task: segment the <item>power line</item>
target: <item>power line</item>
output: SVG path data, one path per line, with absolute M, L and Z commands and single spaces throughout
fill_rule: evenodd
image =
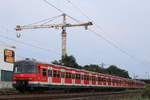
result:
M 93 30 L 89 29 L 91 32 L 105 41 L 112 46 L 117 49 L 121 52 L 134 60 L 138 61 L 136 60 L 139 60 L 134 56 L 130 54 L 121 48 L 115 43 L 105 37 L 97 32 Z M 70 3 L 82 13 L 82 15 L 84 15 L 87 19 L 91 20 L 91 18 L 89 17 L 78 7 L 69 0 L 65 0 L 69 2 L 67 3 Z M 58 8 L 46 0 L 43 0 L 47 2 L 45 3 L 47 3 L 51 6 L 57 10 L 62 13 L 64 13 L 64 11 Z M 101 26 L 97 24 L 94 22 L 94 24 L 95 24 L 97 28 L 101 29 L 103 32 L 104 33 L 106 33 Z M 74 20 L 75 21 L 79 23 L 80 22 L 80 23 L 82 22 L 78 20 L 74 18 L 67 14 L 67 16 Z M 141 62 L 143 66 L 143 62 L 140 61 L 140 64 Z
M 132 56 L 126 52 L 126 51 L 121 49 L 121 48 L 111 41 L 106 38 L 100 34 L 96 32 L 95 31 L 90 29 L 90 31 L 96 35 L 104 40 L 109 44 L 118 49 L 120 49 L 118 50 L 125 54 L 132 58 L 134 57 Z M 89 17 L 84 13 L 82 12 L 80 8 L 79 8 L 75 5 L 69 0 L 67 0 L 68 2 L 72 4 L 72 5 L 80 10 L 80 12 L 90 20 L 91 20 L 90 17 Z M 63 11 L 52 4 L 46 0 L 44 0 L 47 4 L 48 2 L 48 4 L 56 9 L 61 12 L 64 13 Z M 68 18 L 69 17 L 78 23 L 82 22 L 76 19 L 77 18 L 71 17 L 71 16 L 67 14 Z
M 122 49 L 117 45 L 116 44 L 105 37 L 97 32 L 91 29 L 87 29 L 91 32 L 92 32 L 92 33 L 105 41 L 110 45 L 117 49 L 124 54 L 135 60 L 137 60 L 135 56 L 129 54 L 129 53 Z M 78 23 L 80 23 L 80 21 L 74 18 L 69 16 L 69 17 Z
M 14 39 L 1 35 L 0 34 L 0 38 L 5 38 L 5 39 L 13 41 L 24 45 L 36 48 L 46 51 L 48 51 L 49 53 L 49 51 L 53 52 L 58 55 L 61 55 L 58 53 L 53 51 L 53 50 L 45 48 L 42 48 L 42 47 L 31 44 L 20 41 L 18 41 Z
M 135 57 L 129 54 L 118 46 L 103 36 L 95 31 L 90 29 L 87 29 L 93 33 L 97 36 L 101 38 L 107 42 L 109 44 L 120 51 L 121 52 L 125 54 L 131 58 L 135 59 Z
M 46 0 L 43 0 L 43 1 L 57 10 L 62 13 L 64 13 L 64 11 L 58 8 L 57 7 Z
M 16 40 L 7 36 L 2 35 L 0 34 L 1 37 L 0 38 L 2 38 L 13 41 L 17 43 L 18 43 L 28 46 L 36 48 L 47 51 L 51 51 L 58 55 L 59 55 L 61 54 L 55 51 L 56 50 L 49 49 L 42 47 L 41 47 L 31 44 L 19 41 Z M 32 40 L 36 42 L 40 42 L 39 41 L 31 39 L 31 38 L 26 39 L 28 40 Z M 11 32 L 17 34 L 13 31 L 6 30 L 10 32 L 7 32 L 10 33 Z M 1 33 L 3 33 L 5 32 L 3 32 L 0 30 Z M 5 34 L 6 34 L 7 33 L 5 33 Z
M 75 7 L 73 8 L 77 8 L 83 16 L 84 16 L 89 20 L 94 21 L 89 17 L 77 6 L 69 0 L 65 0 L 73 6 Z
M 92 30 L 89 30 L 92 32 L 96 35 L 104 40 L 109 44 L 118 49 L 118 50 L 132 58 L 136 58 L 133 56 L 132 56 L 126 52 L 126 51 L 122 49 L 114 43 L 108 39 L 96 32 Z M 45 2 L 49 5 L 57 10 L 62 13 L 64 13 L 64 11 L 58 8 L 57 7 L 46 0 L 42 0 Z M 83 15 L 87 17 L 87 18 L 91 20 L 86 14 L 82 12 Z M 72 4 L 73 4 L 70 0 L 66 0 L 68 1 Z M 78 22 L 78 20 L 77 20 L 72 17 L 72 19 L 73 19 Z M 97 26 L 99 27 L 98 24 Z M 102 29 L 101 26 L 100 28 Z M 79 9 L 79 8 L 78 7 L 78 9 Z M 81 11 L 81 10 L 80 9 L 80 11 Z M 68 16 L 69 16 L 69 15 L 68 14 Z M 71 19 L 71 16 L 70 17 Z
M 128 53 L 124 50 L 122 49 L 117 45 L 116 44 L 105 37 L 97 32 L 94 31 L 94 30 L 88 29 L 95 34 L 97 36 L 101 38 L 111 45 L 116 48 L 121 52 L 125 54 L 131 58 L 136 59 L 136 58 Z M 89 20 L 92 20 L 97 27 L 103 31 L 103 33 L 107 33 L 103 30 L 103 28 L 97 24 L 87 15 L 77 6 L 71 1 L 69 0 L 65 0 L 80 11 L 79 12 Z M 77 22 L 79 21 L 74 18 L 72 18 L 76 20 L 73 20 Z
M 20 55 L 17 53 L 16 55 L 15 53 L 17 60 L 23 60 L 23 59 L 27 58 L 27 57 Z M 7 45 L 8 44 L 3 41 L 0 41 L 0 42 L 8 46 L 10 45 Z M 16 47 L 18 48 L 16 49 L 24 50 L 24 49 Z M 43 56 L 42 54 L 42 57 L 46 57 L 46 58 L 50 56 Z M 38 60 L 43 61 L 42 59 L 38 58 Z M 51 63 L 49 62 L 48 62 L 46 63 Z M 32 52 L 31 50 L 30 52 Z M 44 62 L 46 62 L 45 60 Z M 40 56 L 41 56 L 41 55 L 40 54 Z M 33 58 L 34 60 L 34 57 Z
M 50 52 L 48 51 L 51 51 L 53 52 L 57 55 L 61 55 L 58 53 L 53 51 L 53 50 L 40 47 L 30 44 L 24 42 L 18 41 L 14 39 L 10 38 L 6 36 L 4 36 L 0 34 L 0 38 L 2 38 L 12 41 L 17 42 L 17 43 L 25 45 L 31 47 L 37 48 L 42 50 Z M 18 56 L 22 58 L 26 58 L 27 57 L 23 57 L 19 55 Z M 93 59 L 90 58 L 86 58 L 91 61 Z M 1 42 L 5 44 L 7 44 L 5 42 L 1 41 L 0 42 Z M 21 49 L 20 47 L 19 49 Z M 44 57 L 46 57 L 45 55 Z M 17 47 L 17 49 L 18 49 L 18 48 Z M 22 48 L 22 50 L 23 50 L 23 49 Z M 48 57 L 48 56 L 47 55 L 47 57 Z
M 106 38 L 102 35 L 95 31 L 91 29 L 88 29 L 89 31 L 93 33 L 97 36 L 101 38 L 107 42 L 109 44 L 120 51 L 121 52 L 125 54 L 130 57 L 130 58 L 135 59 L 135 57 L 129 54 L 124 50 L 122 49 L 114 43 L 108 39 Z M 78 23 L 80 23 L 80 21 L 70 16 L 69 17 Z
M 39 42 L 39 41 L 28 38 L 28 40 L 32 40 L 38 42 Z M 87 59 L 87 60 L 92 61 L 94 59 L 88 58 Z M 13 31 L 8 30 L 9 32 L 7 33 L 13 32 L 11 33 L 16 33 Z M 55 53 L 58 55 L 58 54 L 61 55 L 59 53 Z M 21 57 L 24 58 L 28 58 L 26 57 Z M 3 31 L 2 33 L 4 33 Z M 44 57 L 46 57 L 45 55 Z M 5 37 L 6 37 L 6 36 L 5 35 Z M 5 38 L 4 37 L 4 39 L 5 39 Z M 7 38 L 7 40 L 8 40 L 8 39 Z M 3 41 L 3 43 L 4 43 L 4 42 Z M 5 44 L 6 44 L 6 43 L 5 42 Z M 31 46 L 30 45 L 30 47 L 31 47 Z M 39 48 L 38 47 L 38 49 L 39 49 Z M 22 50 L 23 50 L 23 49 L 22 48 Z M 47 51 L 47 50 L 46 49 L 46 51 Z M 54 51 L 54 50 L 53 49 L 53 51 Z M 47 57 L 48 57 L 48 56 L 47 55 Z
M 89 20 L 91 20 L 94 24 L 95 26 L 96 24 L 96 27 L 101 29 L 105 34 L 107 32 L 104 32 L 103 28 L 99 25 L 94 22 L 95 21 L 91 19 L 93 18 L 91 18 L 85 13 L 83 12 L 85 11 L 83 11 L 76 5 L 71 1 L 69 0 L 64 0 L 66 1 L 72 5 L 73 6 L 75 7 L 73 8 L 77 8 L 79 12 Z

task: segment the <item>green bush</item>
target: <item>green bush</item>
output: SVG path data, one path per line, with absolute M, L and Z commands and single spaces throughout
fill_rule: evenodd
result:
M 147 84 L 143 92 L 143 96 L 146 97 L 150 98 L 150 84 Z

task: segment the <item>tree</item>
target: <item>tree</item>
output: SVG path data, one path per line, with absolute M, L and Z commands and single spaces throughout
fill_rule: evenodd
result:
M 108 74 L 122 77 L 126 78 L 130 78 L 128 72 L 128 71 L 121 69 L 114 65 L 109 66 L 107 69 L 106 69 L 108 73 Z
M 91 71 L 101 73 L 106 74 L 107 72 L 105 68 L 98 66 L 100 65 L 91 64 L 90 65 L 86 65 L 82 68 L 89 71 Z
M 56 61 L 58 60 L 56 60 L 51 63 L 58 65 L 61 65 L 74 68 L 81 68 L 80 64 L 79 66 L 78 63 L 76 61 L 75 57 L 71 55 L 72 56 L 66 56 L 68 55 L 62 57 L 62 60 Z
M 125 70 L 121 69 L 114 65 L 112 65 L 107 68 L 100 67 L 99 65 L 91 64 L 90 65 L 86 65 L 82 68 L 89 71 L 91 71 L 100 73 L 107 74 L 117 76 L 126 78 L 130 78 L 128 72 Z
M 71 55 L 72 56 L 67 56 L 67 55 L 63 57 L 61 58 L 63 59 L 56 61 L 58 60 L 53 61 L 52 63 L 57 65 L 61 65 L 69 67 L 81 69 L 81 68 L 86 70 L 100 73 L 112 75 L 126 78 L 130 78 L 128 73 L 129 72 L 123 69 L 121 69 L 114 65 L 109 66 L 108 68 L 104 68 L 98 65 L 94 64 L 86 65 L 83 67 L 79 65 L 76 61 L 75 57 Z

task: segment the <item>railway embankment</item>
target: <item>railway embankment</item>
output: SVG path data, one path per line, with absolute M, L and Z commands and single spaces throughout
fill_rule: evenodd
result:
M 150 84 L 146 85 L 145 89 L 140 90 L 140 89 L 120 91 L 114 92 L 76 92 L 70 93 L 72 92 L 65 93 L 62 91 L 47 91 L 43 92 L 41 91 L 35 92 L 31 92 L 21 93 L 15 90 L 16 89 L 9 88 L 1 89 L 0 92 L 0 100 L 31 100 L 42 100 L 40 99 L 47 100 L 150 100 L 148 97 L 150 96 L 149 94 L 150 92 Z
M 8 91 L 8 90 L 4 92 L 4 89 L 3 92 L 1 90 L 0 95 L 1 93 L 0 98 L 0 100 L 28 100 L 26 99 L 31 100 L 42 100 L 40 99 L 47 100 L 127 100 L 133 98 L 131 99 L 137 98 L 141 98 L 142 96 L 142 92 L 136 91 L 132 92 L 134 91 L 126 92 L 128 91 L 122 92 L 89 92 L 91 93 L 87 92 L 71 93 L 56 92 L 54 93 L 50 91 L 48 92 L 43 92 L 43 94 L 40 90 L 40 92 L 32 93 L 34 92 L 26 93 L 21 93 L 17 92 L 14 90 Z

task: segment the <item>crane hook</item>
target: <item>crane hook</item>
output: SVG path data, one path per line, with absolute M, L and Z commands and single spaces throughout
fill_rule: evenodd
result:
M 17 38 L 20 38 L 21 36 L 20 32 L 19 34 L 18 32 L 16 35 Z

